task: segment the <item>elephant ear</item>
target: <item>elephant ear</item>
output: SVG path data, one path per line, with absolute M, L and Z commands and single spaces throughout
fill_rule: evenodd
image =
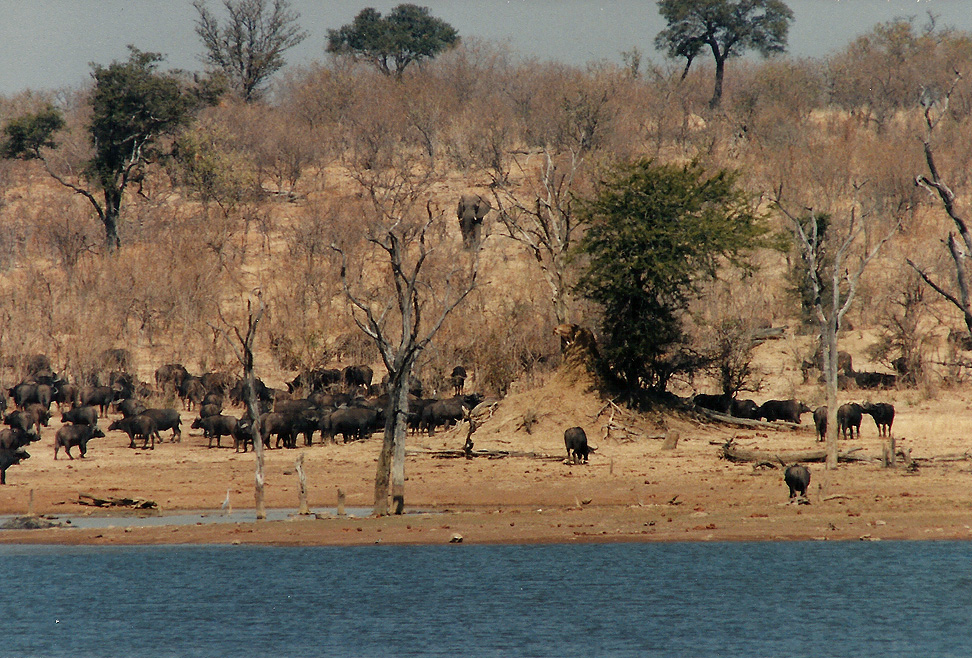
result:
M 476 213 L 477 217 L 483 218 L 492 208 L 490 204 L 486 198 L 479 196 L 479 201 L 477 205 Z

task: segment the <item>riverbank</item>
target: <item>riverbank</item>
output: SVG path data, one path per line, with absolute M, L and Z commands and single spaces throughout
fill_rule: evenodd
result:
M 972 539 L 972 463 L 965 451 L 972 424 L 966 404 L 957 395 L 935 400 L 912 400 L 906 392 L 885 394 L 898 410 L 894 426 L 898 450 L 910 452 L 916 467 L 885 469 L 879 461 L 883 440 L 867 416 L 860 439 L 841 443 L 874 460 L 841 464 L 833 472 L 811 462 L 810 505 L 791 504 L 780 468 L 722 460 L 720 447 L 731 439 L 738 446 L 780 453 L 818 448 L 811 422 L 796 429 L 742 428 L 705 421 L 690 414 L 634 414 L 606 403 L 585 384 L 557 375 L 540 387 L 509 396 L 479 419 L 473 459 L 455 456 L 467 438 L 466 425 L 429 436 L 408 437 L 406 511 L 422 511 L 386 518 L 330 516 L 266 522 L 181 524 L 151 527 L 69 528 L 0 531 L 2 543 L 130 544 L 221 543 L 298 545 L 443 544 L 460 535 L 463 543 L 497 543 L 911 539 Z M 207 440 L 189 427 L 193 414 L 183 412 L 183 441 L 166 441 L 152 450 L 131 449 L 120 432 L 91 442 L 86 459 L 53 459 L 54 419 L 25 463 L 10 468 L 0 494 L 0 515 L 71 515 L 136 514 L 126 510 L 104 510 L 84 505 L 84 496 L 152 500 L 162 515 L 198 511 L 216 514 L 227 497 L 232 510 L 253 508 L 253 454 L 207 446 Z M 378 434 L 366 441 L 266 451 L 266 507 L 273 509 L 297 508 L 299 484 L 294 461 L 303 452 L 311 510 L 335 509 L 341 490 L 348 510 L 368 510 L 372 507 L 375 469 L 381 438 Z M 566 463 L 562 431 L 573 425 L 583 426 L 596 449 L 587 465 Z M 675 449 L 663 449 L 663 437 L 679 435 Z

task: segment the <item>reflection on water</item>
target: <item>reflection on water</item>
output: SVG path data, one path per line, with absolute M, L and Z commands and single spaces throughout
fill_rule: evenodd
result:
M 0 608 L 7 627 L 0 654 L 14 656 L 401 656 L 730 656 L 972 656 L 972 578 L 968 574 L 972 543 L 822 542 L 499 546 L 233 547 L 122 547 L 0 546 L 6 570 Z

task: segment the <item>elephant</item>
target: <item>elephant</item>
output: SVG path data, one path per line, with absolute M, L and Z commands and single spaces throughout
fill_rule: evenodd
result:
M 467 193 L 461 195 L 457 209 L 457 215 L 463 240 L 464 249 L 470 249 L 478 247 L 482 236 L 482 223 L 488 212 L 492 209 L 487 199 L 477 194 Z

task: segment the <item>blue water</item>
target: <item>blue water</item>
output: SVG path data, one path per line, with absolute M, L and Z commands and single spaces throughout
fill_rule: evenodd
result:
M 818 543 L 746 543 L 318 548 L 184 547 L 0 547 L 5 567 L 0 605 L 5 631 L 0 643 L 0 656 L 142 657 L 189 656 L 715 656 L 724 657 L 797 656 L 972 656 L 972 543 L 822 542 Z

